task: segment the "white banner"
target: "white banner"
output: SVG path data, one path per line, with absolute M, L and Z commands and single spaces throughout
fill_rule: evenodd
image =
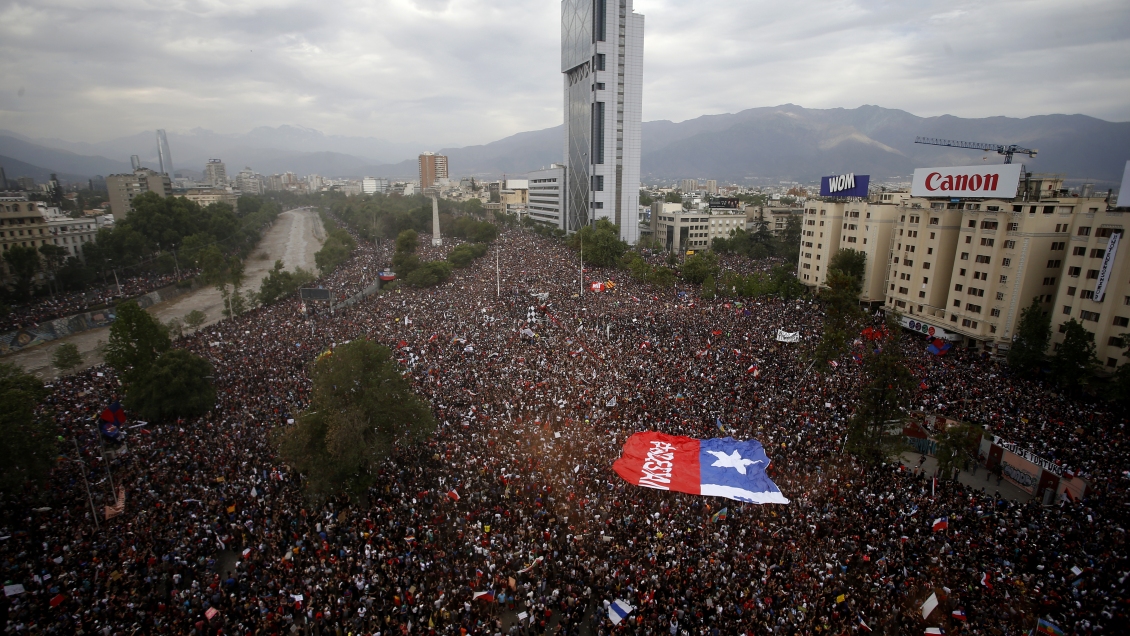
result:
M 800 333 L 796 332 L 790 333 L 780 329 L 777 330 L 776 340 L 781 342 L 792 343 L 800 342 Z
M 1121 232 L 1114 232 L 1110 236 L 1104 258 L 1098 276 L 1094 297 L 1094 302 L 1102 303 L 1105 292 L 1105 288 L 1110 277 L 1120 240 Z
M 1013 199 L 1016 195 L 1022 166 L 1018 164 L 996 164 L 987 166 L 920 168 L 914 171 L 911 194 L 915 197 L 946 197 L 999 198 Z

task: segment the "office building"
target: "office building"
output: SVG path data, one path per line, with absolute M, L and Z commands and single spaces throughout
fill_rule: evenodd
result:
M 142 166 L 138 155 L 131 155 L 131 166 L 134 171 L 140 170 Z
M 204 174 L 204 180 L 206 184 L 215 187 L 227 187 L 227 182 L 226 167 L 220 159 L 210 159 L 205 167 Z
M 553 164 L 549 168 L 528 173 L 527 178 L 529 184 L 527 209 L 531 219 L 538 222 L 550 225 L 555 228 L 564 229 L 562 213 L 562 198 L 564 182 L 564 166 L 560 164 Z
M 606 219 L 619 226 L 621 238 L 631 244 L 638 242 L 638 201 L 639 197 L 644 17 L 633 12 L 632 0 L 562 0 L 561 61 L 564 92 L 564 162 L 565 166 L 564 215 L 565 230 L 572 232 L 599 219 Z
M 447 180 L 449 178 L 448 173 L 448 160 L 446 156 L 440 155 L 430 152 L 425 152 L 419 156 L 419 185 L 421 190 L 427 189 Z
M 172 196 L 172 185 L 169 176 L 145 168 L 141 168 L 130 174 L 109 175 L 106 179 L 106 183 L 111 211 L 116 220 L 125 219 L 131 208 L 132 200 L 137 196 L 146 192 L 153 192 L 162 197 Z
M 745 226 L 745 212 L 735 208 L 719 208 L 699 210 L 684 210 L 680 204 L 655 201 L 652 206 L 651 216 L 655 239 L 659 241 L 667 251 L 704 250 L 710 247 L 714 238 L 729 238 L 732 232 Z
M 361 182 L 361 192 L 364 194 L 388 194 L 390 187 L 389 180 L 385 178 L 364 177 Z
M 1099 362 L 1108 372 L 1130 360 L 1124 356 L 1125 344 L 1121 336 L 1130 332 L 1130 248 L 1126 244 L 1127 211 L 1107 209 L 1103 199 L 1083 199 L 1077 204 L 1072 226 L 1061 241 L 1067 244 L 1057 253 L 1062 255 L 1063 265 L 1055 301 L 1051 310 L 1052 324 L 1052 354 L 1064 340 L 1063 325 L 1073 318 L 1092 334 Z M 1066 201 L 1058 201 L 1055 216 L 1060 216 L 1058 209 Z
M 36 189 L 36 183 L 33 177 L 19 177 L 15 180 L 21 190 L 26 191 L 31 191 Z
M 174 176 L 174 170 L 168 141 L 165 129 L 159 129 L 156 131 L 159 167 L 159 171 L 164 174 Z

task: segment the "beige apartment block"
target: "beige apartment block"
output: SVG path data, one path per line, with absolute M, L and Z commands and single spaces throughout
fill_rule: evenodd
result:
M 1062 280 L 1066 240 L 1076 206 L 1053 201 L 1044 201 L 1040 203 L 989 200 L 965 203 L 948 301 L 948 328 L 966 337 L 968 345 L 979 345 L 998 353 L 1005 353 L 1011 344 L 1020 314 L 1036 298 L 1044 311 L 1050 310 L 1058 285 Z
M 1128 222 L 1127 211 L 1108 210 L 1102 199 L 1084 199 L 1079 201 L 1066 242 L 1063 272 L 1052 311 L 1052 346 L 1055 350 L 1063 342 L 1062 326 L 1073 317 L 1093 334 L 1098 360 L 1108 371 L 1129 361 L 1125 356 L 1121 334 L 1130 333 L 1130 245 L 1125 245 L 1125 230 Z M 1100 280 L 1106 280 L 1100 297 L 1096 292 Z
M 191 188 L 184 191 L 183 196 L 187 199 L 203 207 L 216 203 L 224 203 L 236 207 L 238 200 L 238 194 L 231 190 L 226 188 Z
M 798 263 L 797 277 L 806 285 L 816 287 L 823 285 L 826 279 L 828 259 L 840 248 L 840 237 L 844 221 L 843 217 L 845 202 L 810 202 L 805 208 L 803 218 L 800 257 Z
M 106 179 L 106 183 L 111 211 L 116 221 L 125 219 L 131 209 L 132 200 L 137 196 L 146 192 L 154 192 L 163 198 L 172 195 L 172 186 L 169 176 L 142 167 L 131 174 L 109 175 Z
M 891 240 L 900 212 L 901 207 L 891 204 L 858 202 L 860 203 L 845 203 L 839 243 L 839 249 L 852 249 L 863 252 L 866 258 L 860 301 L 868 303 L 883 303 L 886 297 L 887 271 Z
M 908 199 L 896 207 L 897 212 L 889 244 L 889 253 L 886 264 L 886 309 L 940 323 L 945 319 L 946 305 L 962 214 L 958 204 L 932 202 L 924 199 Z
M 658 203 L 660 205 L 653 204 L 652 215 L 655 232 L 654 236 L 668 251 L 705 250 L 710 247 L 714 238 L 728 238 L 733 231 L 745 228 L 745 212 L 737 209 L 725 209 L 683 210 L 679 204 Z

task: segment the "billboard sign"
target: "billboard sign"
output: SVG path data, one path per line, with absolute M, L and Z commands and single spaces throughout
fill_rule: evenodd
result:
M 1111 269 L 1115 260 L 1120 241 L 1121 231 L 1111 233 L 1109 240 L 1099 272 L 1095 291 L 1094 292 L 1094 301 L 1098 303 L 1103 302 L 1107 285 L 1111 274 Z
M 329 289 L 311 288 L 300 288 L 300 298 L 303 300 L 311 300 L 328 301 L 331 297 L 331 293 Z
M 1130 183 L 1130 160 L 1128 160 L 1125 165 L 1120 187 L 1119 194 L 1114 207 L 1130 207 Z
M 902 327 L 930 337 L 949 341 L 960 340 L 961 335 L 948 333 L 941 326 L 925 323 L 913 317 L 903 316 L 900 315 L 899 320 Z
M 868 196 L 869 175 L 857 175 L 850 174 L 828 176 L 822 177 L 820 195 L 824 197 L 864 197 Z
M 1022 169 L 1021 164 L 996 164 L 998 165 L 931 168 L 920 168 L 915 170 L 913 178 L 911 195 L 915 197 L 978 198 L 1000 198 L 1011 199 L 1016 196 Z

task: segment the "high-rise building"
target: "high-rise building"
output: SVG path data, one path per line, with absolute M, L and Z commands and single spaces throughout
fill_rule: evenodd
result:
M 717 180 L 707 180 L 706 182 L 705 189 L 706 193 L 712 195 L 717 195 L 718 191 Z
M 644 16 L 634 13 L 632 0 L 562 0 L 561 63 L 564 89 L 565 229 L 572 232 L 599 219 L 606 219 L 620 226 L 620 238 L 634 245 L 639 238 L 638 218 Z
M 158 155 L 160 172 L 169 175 L 170 177 L 174 175 L 173 162 L 172 164 L 171 154 L 165 130 L 159 128 L 156 132 Z
M 448 180 L 448 168 L 447 157 L 430 152 L 425 152 L 419 156 L 419 178 L 421 190 L 434 186 L 439 180 Z
M 204 174 L 205 183 L 214 187 L 223 187 L 227 185 L 226 165 L 219 159 L 210 159 L 205 167 Z
M 134 171 L 140 170 L 142 166 L 138 155 L 131 155 L 131 166 Z
M 131 174 L 110 175 L 106 179 L 106 183 L 111 211 L 116 220 L 125 219 L 131 208 L 131 202 L 137 196 L 146 192 L 153 192 L 162 197 L 172 196 L 172 186 L 168 175 L 161 174 L 151 170 L 142 168 L 135 171 Z
M 692 193 L 698 190 L 698 183 L 696 179 L 682 179 L 680 181 L 679 190 L 683 193 Z

